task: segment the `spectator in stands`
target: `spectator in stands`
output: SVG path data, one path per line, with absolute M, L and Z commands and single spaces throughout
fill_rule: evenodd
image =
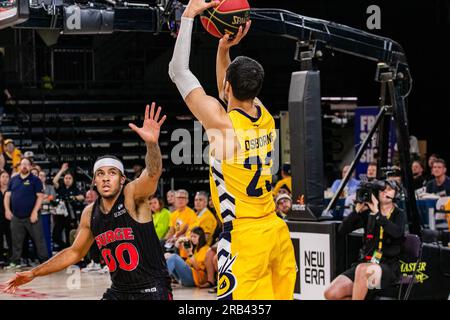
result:
M 12 176 L 14 173 L 18 173 L 19 169 L 18 168 L 22 155 L 21 151 L 17 148 L 16 148 L 12 139 L 6 139 L 5 142 L 5 149 L 3 154 L 5 161 L 5 170 L 9 172 Z
M 345 192 L 344 197 L 351 195 L 355 193 L 359 185 L 360 181 L 354 178 L 354 172 L 348 181 L 346 186 L 344 190 L 348 190 Z M 347 165 L 343 167 L 342 172 L 342 179 L 338 179 L 334 181 L 331 187 L 331 192 L 336 193 L 341 182 L 347 174 L 350 169 L 350 165 Z
M 5 107 L 6 101 L 11 99 L 12 97 L 6 86 L 6 76 L 4 72 L 4 56 L 3 52 L 0 51 L 0 125 L 1 125 L 4 113 L 4 109 Z
M 52 245 L 51 222 L 51 218 L 55 211 L 55 207 L 53 204 L 56 199 L 56 191 L 52 185 L 47 184 L 47 175 L 45 171 L 39 171 L 38 176 L 41 181 L 43 185 L 43 189 L 44 197 L 42 203 L 41 212 L 41 216 L 43 228 L 44 237 L 46 242 L 48 257 L 52 257 Z
M 85 197 L 85 201 L 84 203 L 86 206 L 90 204 L 95 202 L 96 201 L 98 197 L 98 193 L 94 190 L 90 189 L 86 192 Z
M 170 216 L 171 214 L 169 210 L 164 207 L 164 203 L 162 198 L 155 196 L 151 196 L 149 202 L 150 207 L 152 214 L 153 221 L 157 235 L 159 239 L 163 239 L 169 230 Z
M 43 229 L 39 215 L 39 211 L 41 207 L 44 196 L 42 182 L 35 176 L 30 173 L 32 164 L 29 159 L 23 158 L 19 164 L 19 174 L 11 178 L 9 183 L 4 202 L 6 219 L 11 220 L 12 245 L 13 249 L 10 266 L 9 264 L 8 268 L 13 269 L 18 268 L 22 254 L 24 239 L 28 232 L 35 244 L 38 257 L 41 263 L 47 259 L 48 255 L 43 234 Z
M 206 242 L 206 237 L 202 227 L 196 227 L 191 230 L 190 238 L 181 238 L 176 242 L 176 246 L 183 246 L 187 252 L 188 256 L 187 260 L 185 261 L 177 254 L 166 253 L 167 265 L 170 274 L 185 287 L 191 287 L 195 286 L 199 287 L 205 284 L 207 280 L 206 268 L 205 261 L 207 252 L 209 248 Z
M 440 159 L 440 157 L 439 155 L 434 153 L 429 156 L 427 164 L 428 164 L 428 169 L 425 175 L 427 179 L 427 181 L 430 181 L 435 178 L 434 177 L 432 173 L 433 165 L 434 161 L 438 159 Z
M 213 197 L 209 196 L 208 201 L 208 207 L 210 211 L 216 215 L 216 213 L 213 201 L 212 202 L 212 198 Z
M 194 200 L 194 208 L 196 212 L 197 217 L 195 222 L 190 226 L 190 231 L 195 227 L 201 227 L 206 235 L 207 244 L 211 245 L 214 239 L 212 238 L 217 226 L 217 222 L 216 218 L 213 213 L 209 210 L 207 206 L 208 202 L 208 194 L 204 191 L 200 191 L 196 193 Z M 185 236 L 189 236 L 189 233 Z
M 11 237 L 10 226 L 10 222 L 5 216 L 4 197 L 8 187 L 10 177 L 8 172 L 4 171 L 0 171 L 0 264 L 5 265 L 9 259 L 11 255 L 12 250 Z M 8 247 L 8 251 L 4 247 L 5 239 Z
M 368 181 L 371 181 L 377 178 L 377 164 L 376 162 L 372 162 L 368 165 L 366 174 Z
M 172 212 L 170 221 L 169 225 L 170 229 L 162 241 L 166 243 L 166 248 L 168 248 L 175 243 L 177 239 L 185 235 L 189 228 L 189 226 L 195 223 L 197 216 L 193 210 L 188 206 L 189 199 L 189 195 L 187 191 L 183 189 L 181 189 L 176 192 L 175 197 L 175 204 L 176 210 Z
M 446 163 L 443 159 L 437 159 L 433 162 L 432 173 L 434 179 L 428 182 L 426 186 L 426 193 L 432 193 L 437 194 L 444 197 L 446 196 L 450 196 L 450 178 L 446 176 L 446 170 L 447 172 Z
M 378 198 L 373 195 L 371 202 L 357 203 L 355 209 L 342 223 L 339 227 L 339 234 L 345 235 L 359 228 L 364 228 L 363 244 L 358 261 L 352 264 L 351 268 L 345 271 L 330 283 L 324 294 L 326 299 L 330 300 L 364 300 L 369 289 L 379 288 L 384 289 L 397 283 L 401 275 L 399 257 L 404 240 L 404 235 L 406 223 L 406 217 L 404 212 L 396 206 L 394 200 L 399 189 L 395 181 L 387 180 L 386 190 L 380 191 Z
M 427 181 L 425 176 L 424 173 L 424 165 L 418 160 L 414 161 L 413 161 L 412 165 L 413 181 L 413 186 L 415 190 L 422 188 L 426 185 Z
M 286 189 L 289 193 L 289 196 L 292 192 L 292 185 L 291 168 L 290 164 L 286 163 L 282 165 L 281 171 L 281 175 L 282 179 L 277 182 L 273 190 L 273 194 L 275 198 L 278 194 L 280 189 L 282 188 Z
M 172 212 L 176 210 L 175 205 L 175 190 L 169 190 L 166 195 L 167 202 L 169 211 Z
M 75 214 L 74 207 L 84 200 L 84 197 L 81 191 L 75 186 L 73 173 L 69 172 L 69 165 L 65 162 L 53 179 L 53 184 L 57 193 L 57 198 L 60 203 L 57 208 L 57 213 L 54 217 L 53 242 L 61 249 L 69 246 L 70 232 L 74 220 L 77 218 Z M 60 185 L 59 179 L 64 175 L 63 181 L 63 185 Z M 63 231 L 66 239 L 63 241 L 62 235 Z
M 39 172 L 40 172 L 37 168 L 33 167 L 30 172 L 35 176 L 39 177 Z
M 276 203 L 276 212 L 279 217 L 283 219 L 285 218 L 292 206 L 292 200 L 290 196 L 286 194 L 279 194 L 275 201 Z

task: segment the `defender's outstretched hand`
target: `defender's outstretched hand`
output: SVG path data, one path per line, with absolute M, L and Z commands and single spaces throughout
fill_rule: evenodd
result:
M 204 0 L 190 0 L 183 14 L 183 16 L 189 18 L 193 18 L 204 11 L 205 10 L 209 8 L 214 7 L 220 4 L 220 1 L 213 1 L 207 2 Z
M 10 294 L 14 294 L 19 286 L 23 285 L 33 280 L 34 278 L 33 273 L 30 271 L 27 271 L 23 272 L 17 272 L 14 277 L 7 281 L 6 283 L 7 287 L 3 291 Z
M 150 109 L 149 105 L 146 106 L 145 114 L 142 128 L 137 127 L 135 124 L 130 123 L 129 127 L 134 131 L 141 137 L 144 142 L 149 143 L 157 143 L 159 138 L 160 133 L 160 129 L 162 125 L 166 119 L 166 114 L 159 120 L 161 109 L 159 106 L 155 115 L 155 108 L 156 104 L 157 103 L 153 102 Z
M 251 25 L 251 21 L 250 20 L 246 22 L 245 27 L 241 26 L 240 26 L 238 31 L 234 37 L 230 41 L 230 36 L 229 34 L 225 34 L 219 41 L 219 48 L 224 49 L 228 49 L 240 43 L 241 40 L 245 37 L 249 30 Z

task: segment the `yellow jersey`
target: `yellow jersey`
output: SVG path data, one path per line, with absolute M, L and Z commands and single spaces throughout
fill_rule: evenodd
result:
M 228 222 L 235 219 L 248 218 L 262 218 L 275 212 L 275 206 L 271 190 L 272 178 L 271 167 L 273 163 L 274 147 L 276 136 L 274 119 L 259 100 L 255 99 L 255 105 L 258 112 L 256 117 L 252 117 L 240 109 L 233 109 L 227 114 L 231 120 L 235 136 L 239 144 L 239 150 L 235 151 L 233 156 L 225 160 L 219 160 L 210 155 L 210 185 L 212 198 L 216 211 L 222 222 Z

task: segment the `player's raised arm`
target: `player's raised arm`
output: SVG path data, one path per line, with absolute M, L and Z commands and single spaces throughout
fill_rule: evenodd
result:
M 146 167 L 138 178 L 130 184 L 127 188 L 132 190 L 135 200 L 146 200 L 156 191 L 159 178 L 162 172 L 162 158 L 160 149 L 158 143 L 160 133 L 160 129 L 166 118 L 165 115 L 160 118 L 161 107 L 158 107 L 155 115 L 155 109 L 156 105 L 153 101 L 151 108 L 147 105 L 146 107 L 143 126 L 140 128 L 133 124 L 129 124 L 130 128 L 137 133 L 146 144 L 147 150 L 145 161 Z
M 218 100 L 206 94 L 198 80 L 189 69 L 189 60 L 191 45 L 192 29 L 195 16 L 196 16 L 208 8 L 219 5 L 219 1 L 212 1 L 207 3 L 203 0 L 191 0 L 183 14 L 179 31 L 172 59 L 169 65 L 169 76 L 176 85 L 180 93 L 191 111 L 198 120 L 202 122 L 203 126 L 207 129 L 211 128 L 222 129 L 231 127 L 225 111 Z
M 231 62 L 230 53 L 230 48 L 240 43 L 241 39 L 245 37 L 249 30 L 251 25 L 251 20 L 246 23 L 244 30 L 241 26 L 233 39 L 230 40 L 230 35 L 228 34 L 222 37 L 219 41 L 218 49 L 216 59 L 216 78 L 219 96 L 225 103 L 224 89 L 225 83 L 226 71 Z
M 88 252 L 94 240 L 90 227 L 90 220 L 92 212 L 92 204 L 84 209 L 81 218 L 79 227 L 77 232 L 77 236 L 72 246 L 63 250 L 49 260 L 33 269 L 28 271 L 15 273 L 17 274 L 6 283 L 6 288 L 3 290 L 8 293 L 14 293 L 18 287 L 32 281 L 34 278 L 47 275 L 53 273 L 58 272 L 80 261 Z

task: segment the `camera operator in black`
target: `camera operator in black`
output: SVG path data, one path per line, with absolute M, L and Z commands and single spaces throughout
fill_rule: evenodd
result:
M 360 259 L 334 280 L 325 291 L 325 298 L 331 300 L 364 300 L 369 289 L 383 289 L 396 283 L 400 276 L 399 256 L 404 239 L 404 234 L 406 219 L 404 212 L 396 206 L 395 201 L 399 191 L 398 185 L 393 179 L 381 182 L 386 186 L 379 191 L 378 199 L 372 192 L 370 202 L 357 203 L 355 209 L 343 222 L 339 228 L 339 234 L 347 234 L 359 228 L 364 228 L 363 246 L 360 252 Z M 381 181 L 377 181 L 374 190 L 378 189 Z
M 64 163 L 59 171 L 55 176 L 53 180 L 53 184 L 57 193 L 57 201 L 63 201 L 67 210 L 67 216 L 63 215 L 58 215 L 54 216 L 55 225 L 53 231 L 53 242 L 58 245 L 60 250 L 69 246 L 70 232 L 72 229 L 76 229 L 78 224 L 78 219 L 76 211 L 80 210 L 84 197 L 81 191 L 76 187 L 73 173 L 70 173 L 68 164 Z M 65 241 L 62 240 L 63 231 L 65 235 Z M 60 180 L 63 175 L 63 184 L 60 184 Z

